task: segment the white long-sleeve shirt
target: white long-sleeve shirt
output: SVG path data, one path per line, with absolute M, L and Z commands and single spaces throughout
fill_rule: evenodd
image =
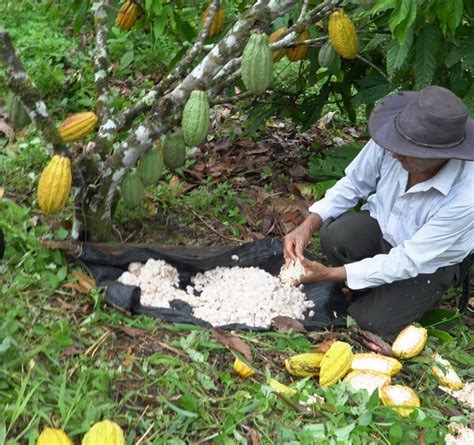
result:
M 441 267 L 460 263 L 474 248 L 474 161 L 451 160 L 433 177 L 406 190 L 408 175 L 399 162 L 393 158 L 391 153 L 370 140 L 345 171 L 346 175 L 327 191 L 324 198 L 310 206 L 309 211 L 320 215 L 323 221 L 329 218 L 336 218 L 356 205 L 360 199 L 367 200 L 361 209 L 369 211 L 370 215 L 378 221 L 384 239 L 393 246 L 389 253 L 376 255 L 344 266 L 347 274 L 347 285 L 352 289 L 364 289 L 413 277 L 423 273 L 432 273 Z

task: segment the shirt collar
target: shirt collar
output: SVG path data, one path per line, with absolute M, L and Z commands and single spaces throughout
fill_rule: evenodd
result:
M 434 188 L 446 196 L 447 196 L 460 171 L 461 168 L 464 161 L 456 159 L 450 159 L 437 173 L 437 174 L 428 180 L 422 183 L 418 184 L 421 188 L 416 191 L 427 190 L 430 188 Z

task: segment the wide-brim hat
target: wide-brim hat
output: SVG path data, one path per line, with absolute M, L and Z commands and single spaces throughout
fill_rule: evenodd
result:
M 372 138 L 379 146 L 395 153 L 407 156 L 429 159 L 453 159 L 474 160 L 474 120 L 470 118 L 468 110 L 461 100 L 453 92 L 438 86 L 429 86 L 417 92 L 413 91 L 404 91 L 388 95 L 373 110 L 369 119 L 369 132 Z

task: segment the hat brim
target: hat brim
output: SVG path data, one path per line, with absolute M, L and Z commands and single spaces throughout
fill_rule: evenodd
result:
M 419 93 L 411 91 L 402 91 L 404 92 L 394 93 L 386 97 L 375 107 L 370 116 L 368 126 L 370 135 L 375 142 L 383 148 L 398 154 L 408 156 L 427 159 L 451 159 L 474 160 L 474 120 L 470 118 L 467 119 L 466 126 L 466 135 L 464 141 L 460 144 L 454 147 L 448 148 L 431 148 L 417 145 L 413 142 L 406 139 L 399 134 L 395 126 L 395 119 L 399 112 L 403 110 L 410 102 L 416 98 Z

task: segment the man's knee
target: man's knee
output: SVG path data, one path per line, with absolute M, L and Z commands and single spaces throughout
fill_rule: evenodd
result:
M 357 305 L 353 303 L 348 308 L 347 312 L 356 322 L 361 329 L 371 332 L 391 342 L 396 336 L 396 335 L 406 326 L 395 321 L 394 317 L 387 316 L 386 314 L 375 313 L 370 307 L 366 307 L 363 305 Z

